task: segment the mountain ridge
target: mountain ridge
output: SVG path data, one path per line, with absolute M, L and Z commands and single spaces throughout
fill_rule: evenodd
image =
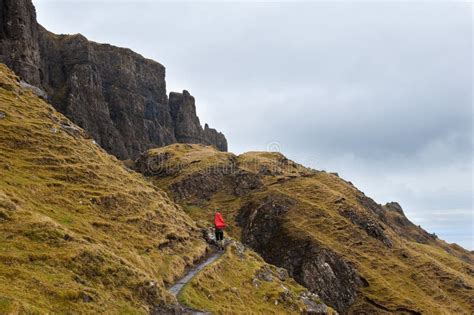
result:
M 319 295 L 324 302 L 342 314 L 470 314 L 474 309 L 474 254 L 455 244 L 448 244 L 408 220 L 399 204 L 394 202 L 380 205 L 337 174 L 310 169 L 298 164 L 275 152 L 250 152 L 239 155 L 221 152 L 201 145 L 175 144 L 166 147 L 148 150 L 135 163 L 135 169 L 146 175 L 156 186 L 165 190 L 197 223 L 212 215 L 214 209 L 220 209 L 229 222 L 228 233 L 250 247 L 269 263 L 286 269 L 297 282 Z
M 0 0 L 0 61 L 8 66 L 25 81 L 44 90 L 47 98 L 53 106 L 85 130 L 104 148 L 121 159 L 137 158 L 138 154 L 152 147 L 158 147 L 178 142 L 201 143 L 214 146 L 223 151 L 227 151 L 227 141 L 224 135 L 214 129 L 202 127 L 192 107 L 182 102 L 181 117 L 186 120 L 176 123 L 173 119 L 166 89 L 165 67 L 158 62 L 148 59 L 129 49 L 90 41 L 81 34 L 69 35 L 55 35 L 37 23 L 35 9 L 31 0 Z

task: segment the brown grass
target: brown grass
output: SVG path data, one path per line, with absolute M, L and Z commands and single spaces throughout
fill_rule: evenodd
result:
M 419 311 L 425 314 L 472 314 L 474 310 L 474 258 L 472 254 L 455 245 L 446 244 L 444 241 L 433 239 L 425 244 L 419 243 L 403 234 L 412 235 L 423 234 L 421 229 L 413 225 L 402 229 L 395 229 L 384 223 L 371 211 L 359 201 L 364 194 L 335 174 L 311 170 L 287 160 L 279 153 L 252 152 L 237 156 L 230 155 L 239 169 L 259 175 L 265 186 L 245 196 L 238 197 L 228 193 L 230 187 L 223 187 L 208 200 L 181 200 L 184 209 L 193 218 L 204 222 L 211 220 L 213 209 L 220 208 L 230 224 L 229 233 L 236 238 L 240 238 L 240 230 L 235 221 L 240 208 L 248 202 L 272 193 L 282 194 L 297 200 L 297 205 L 287 214 L 284 225 L 286 230 L 302 238 L 308 238 L 338 253 L 354 264 L 359 272 L 369 283 L 369 287 L 363 289 L 352 309 L 353 312 L 363 309 L 367 306 L 367 298 L 394 312 L 403 308 Z M 154 177 L 155 184 L 166 189 L 170 184 L 185 179 L 184 175 L 205 171 L 214 160 L 225 164 L 229 159 L 229 154 L 201 146 L 189 145 L 180 149 L 180 156 L 193 156 L 192 160 L 202 161 L 183 171 L 172 176 Z M 392 241 L 393 247 L 389 248 L 341 215 L 338 202 L 343 197 L 343 206 L 369 218 L 381 224 L 387 237 Z M 387 219 L 394 221 L 399 214 L 386 212 Z M 176 151 L 176 145 L 159 149 L 159 151 Z M 174 163 L 172 158 L 168 163 Z
M 0 120 L 0 313 L 69 313 L 146 313 L 154 303 L 171 303 L 173 299 L 164 288 L 183 273 L 184 269 L 203 255 L 206 245 L 200 238 L 194 222 L 160 190 L 151 185 L 140 175 L 125 168 L 122 163 L 101 149 L 79 129 L 76 133 L 71 133 L 61 126 L 71 123 L 49 105 L 31 93 L 20 88 L 17 79 L 4 65 L 0 65 L 0 110 L 7 116 Z
M 184 304 L 197 309 L 204 309 L 210 311 L 214 314 L 301 314 L 305 308 L 303 301 L 299 298 L 300 293 L 307 289 L 298 284 L 291 278 L 282 281 L 274 275 L 272 281 L 258 280 L 257 274 L 264 266 L 270 270 L 277 270 L 274 266 L 266 264 L 259 255 L 248 249 L 240 255 L 235 245 L 231 245 L 222 257 L 199 273 L 190 283 L 185 286 L 179 296 L 179 300 Z

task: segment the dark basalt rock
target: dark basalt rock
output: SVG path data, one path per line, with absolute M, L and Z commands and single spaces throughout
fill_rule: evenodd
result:
M 170 189 L 177 200 L 181 199 L 181 200 L 193 198 L 196 198 L 200 200 L 209 200 L 211 196 L 219 191 L 229 190 L 236 196 L 242 196 L 256 189 L 260 188 L 263 184 L 257 175 L 238 169 L 235 170 L 231 165 L 229 168 L 222 168 L 210 169 L 206 171 L 192 174 L 180 181 L 170 185 Z
M 233 184 L 234 190 L 234 195 L 238 196 L 242 196 L 247 194 L 253 190 L 260 188 L 263 185 L 259 177 L 252 173 L 247 172 L 240 170 L 232 174 L 231 180 Z
M 198 143 L 212 145 L 216 146 L 220 151 L 227 151 L 227 142 L 223 134 L 218 132 L 214 129 L 211 129 L 206 123 L 204 129 L 202 127 L 196 113 L 195 98 L 185 90 L 181 93 L 171 92 L 169 98 L 170 111 L 175 133 L 176 140 L 181 143 Z
M 183 200 L 193 198 L 197 198 L 201 200 L 209 200 L 212 195 L 217 192 L 220 188 L 224 186 L 224 178 L 222 174 L 216 173 L 196 173 L 189 176 L 183 180 L 170 185 L 170 189 L 176 199 L 181 199 Z
M 0 61 L 8 66 L 27 83 L 37 87 L 39 91 L 44 91 L 53 106 L 81 127 L 101 145 L 104 149 L 122 159 L 134 159 L 142 152 L 153 147 L 158 147 L 178 142 L 202 143 L 215 146 L 220 150 L 227 151 L 227 143 L 224 135 L 208 127 L 202 128 L 196 115 L 194 100 L 188 93 L 187 102 L 169 104 L 166 90 L 165 67 L 128 49 L 90 42 L 83 35 L 58 35 L 50 33 L 37 23 L 35 9 L 30 0 L 0 0 Z
M 414 224 L 406 217 L 402 208 L 398 203 L 394 202 L 389 202 L 381 208 L 390 215 L 390 219 L 386 222 L 393 230 L 397 231 L 398 234 L 407 239 L 423 244 L 428 244 L 436 239 L 435 235 L 429 233 L 419 226 L 417 226 Z
M 358 201 L 361 206 L 370 211 L 378 217 L 382 222 L 386 223 L 387 219 L 385 215 L 385 212 L 380 204 L 377 203 L 372 199 L 366 196 L 362 193 L 359 193 L 357 196 Z
M 340 209 L 339 211 L 341 215 L 347 218 L 361 229 L 365 230 L 368 235 L 375 238 L 379 240 L 388 247 L 392 247 L 392 243 L 384 231 L 384 227 L 380 224 L 363 215 L 352 209 Z
M 385 204 L 384 208 L 389 211 L 393 211 L 399 213 L 401 215 L 405 216 L 404 212 L 401 206 L 396 202 L 390 202 Z
M 39 47 L 38 33 L 38 28 L 36 20 L 36 13 L 33 4 L 28 0 L 0 0 L 0 62 L 7 64 L 16 74 L 21 76 L 29 83 L 36 86 L 41 86 L 41 80 L 39 66 L 41 61 Z

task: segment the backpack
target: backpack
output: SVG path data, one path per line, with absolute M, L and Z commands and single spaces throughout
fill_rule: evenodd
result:
M 214 221 L 214 226 L 218 229 L 223 229 L 227 226 L 226 225 L 223 218 L 221 213 L 220 212 L 216 212 L 215 214 Z

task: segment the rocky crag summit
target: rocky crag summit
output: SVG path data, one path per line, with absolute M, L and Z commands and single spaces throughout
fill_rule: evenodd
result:
M 186 90 L 182 93 L 171 93 L 169 100 L 166 90 L 165 67 L 130 50 L 88 41 L 83 35 L 57 35 L 50 32 L 37 23 L 35 9 L 31 0 L 0 0 L 0 61 L 8 66 L 27 83 L 41 89 L 44 93 L 38 92 L 58 110 L 84 129 L 107 151 L 122 159 L 133 158 L 145 150 L 178 142 L 197 143 L 213 145 L 222 151 L 227 151 L 227 142 L 225 136 L 207 125 L 203 128 L 196 114 L 194 99 Z

